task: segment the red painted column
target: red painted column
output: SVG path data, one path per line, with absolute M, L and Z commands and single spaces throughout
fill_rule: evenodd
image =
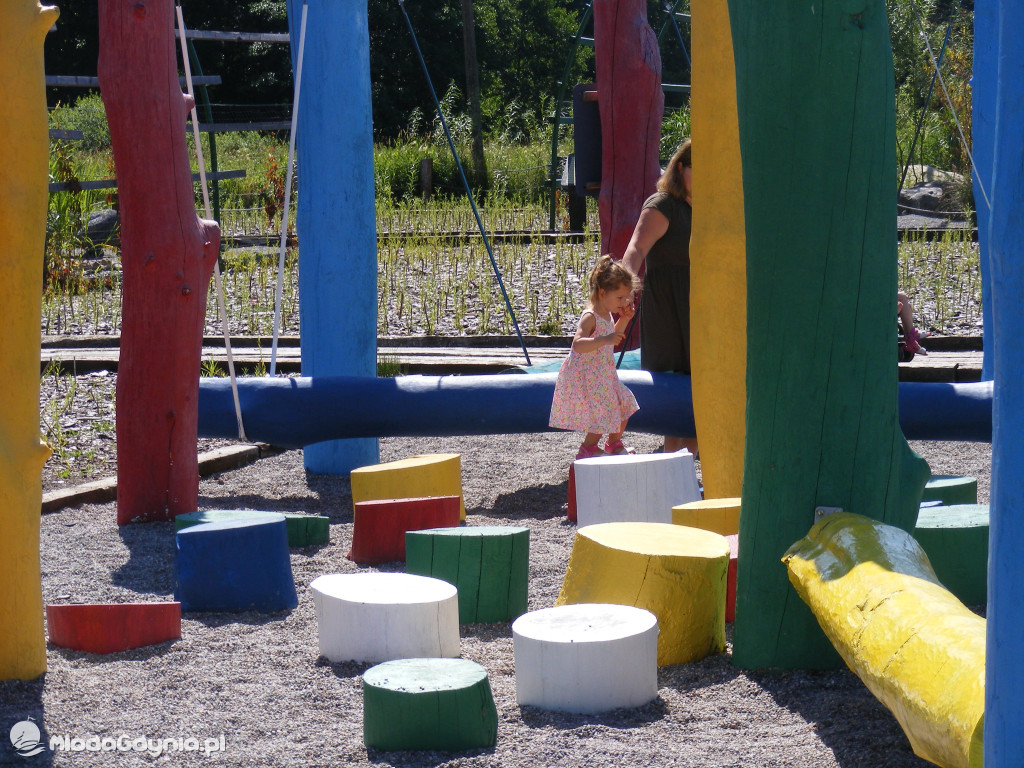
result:
M 208 286 L 218 250 L 220 234 L 217 223 L 198 219 L 184 128 L 189 105 L 179 86 L 173 31 L 172 0 L 99 0 L 100 53 L 97 71 L 110 128 L 120 201 L 123 283 L 121 351 L 117 383 L 118 522 L 172 520 L 176 514 L 196 511 L 198 498 L 197 405 L 202 335 Z
M 660 175 L 659 156 L 660 131 L 665 99 L 661 87 L 661 62 L 657 39 L 647 20 L 645 0 L 594 0 L 593 7 L 598 101 L 601 118 L 602 140 L 602 176 L 599 206 L 601 233 L 601 252 L 620 258 L 627 247 L 644 200 L 655 191 L 655 185 Z

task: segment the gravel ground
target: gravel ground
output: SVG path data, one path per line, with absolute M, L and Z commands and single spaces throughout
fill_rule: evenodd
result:
M 372 570 L 345 559 L 352 537 L 351 495 L 347 479 L 305 473 L 300 451 L 290 451 L 201 482 L 200 507 L 316 512 L 331 517 L 329 545 L 292 550 L 291 562 L 299 597 L 298 609 L 280 614 L 186 614 L 180 640 L 104 657 L 48 646 L 48 672 L 36 681 L 0 681 L 0 726 L 6 729 L 31 716 L 46 736 L 100 737 L 224 739 L 225 750 L 200 759 L 192 753 L 50 753 L 22 759 L 0 738 L 0 765 L 74 765 L 107 766 L 216 764 L 230 766 L 400 765 L 405 766 L 783 766 L 903 768 L 929 765 L 914 756 L 896 721 L 849 671 L 740 671 L 730 664 L 730 651 L 690 664 L 659 669 L 659 697 L 645 707 L 596 715 L 561 714 L 516 705 L 512 642 L 509 624 L 462 626 L 462 654 L 487 668 L 498 711 L 498 742 L 494 749 L 461 753 L 380 753 L 363 747 L 361 676 L 368 664 L 331 664 L 318 657 L 316 623 L 308 585 L 317 575 Z M 575 435 L 559 434 L 381 440 L 382 461 L 425 453 L 461 453 L 468 525 L 509 524 L 530 527 L 530 609 L 551 606 L 560 587 L 575 530 L 565 519 L 566 469 L 578 443 Z M 116 527 L 114 503 L 65 510 L 42 517 L 42 582 L 45 603 L 169 600 L 173 595 L 174 525 L 162 523 Z M 988 444 L 914 443 L 936 473 L 977 475 L 980 500 L 987 501 L 991 452 Z M 631 441 L 643 452 L 657 449 L 657 438 L 639 434 Z

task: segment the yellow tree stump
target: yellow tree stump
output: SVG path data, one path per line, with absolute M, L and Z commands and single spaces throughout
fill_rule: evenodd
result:
M 350 475 L 353 504 L 366 501 L 444 496 L 459 496 L 460 520 L 465 520 L 465 511 L 461 480 L 461 459 L 459 454 L 426 454 L 395 461 L 362 467 L 353 470 Z
M 57 8 L 41 6 L 33 0 L 5 0 L 0 6 L 0 68 L 4 73 L 4 101 L 10 115 L 0 126 L 0 232 L 4 233 L 7 247 L 0 296 L 5 322 L 0 339 L 0 390 L 4 395 L 0 408 L 0 627 L 0 679 L 32 679 L 46 671 L 46 660 L 39 552 L 39 527 L 42 491 L 39 473 L 50 452 L 39 440 L 39 326 L 47 203 L 48 141 L 43 62 L 43 38 L 58 16 Z
M 707 531 L 664 523 L 627 522 L 592 525 L 577 532 L 562 589 L 555 605 L 587 603 L 610 603 L 646 609 L 657 617 L 660 630 L 658 638 L 658 665 L 686 663 L 725 650 L 725 617 L 727 574 L 730 551 L 726 538 Z

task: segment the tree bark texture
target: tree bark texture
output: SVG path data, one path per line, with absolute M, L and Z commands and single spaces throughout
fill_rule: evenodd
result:
M 746 385 L 746 248 L 744 228 L 742 176 L 736 106 L 736 88 L 732 40 L 727 5 L 717 0 L 690 0 L 693 47 L 692 118 L 694 198 L 697 210 L 707 214 L 694 217 L 690 246 L 690 330 L 693 409 L 700 454 L 705 498 L 733 498 L 741 496 L 745 424 Z
M 643 0 L 594 0 L 593 7 L 598 101 L 601 117 L 602 145 L 602 176 L 599 203 L 601 234 L 601 253 L 621 258 L 629 242 L 644 200 L 655 191 L 655 185 L 660 175 L 659 156 L 660 130 L 664 107 L 664 98 L 661 86 L 661 62 L 657 38 L 647 21 L 646 4 Z
M 984 22 L 996 25 L 982 31 L 985 38 L 997 40 L 995 84 L 987 83 L 984 89 L 993 96 L 993 127 L 990 168 L 980 168 L 992 180 L 987 189 L 992 205 L 988 223 L 993 332 L 984 342 L 991 347 L 994 379 L 992 484 L 990 513 L 984 743 L 984 765 L 998 767 L 1024 765 L 1024 736 L 1020 728 L 1024 682 L 1024 657 L 1021 653 L 1021 638 L 1024 633 L 1024 561 L 1021 556 L 1024 533 L 1024 489 L 1021 482 L 1021 468 L 1024 461 L 1024 353 L 1019 336 L 1024 324 L 1024 244 L 1020 238 L 1024 222 L 1024 85 L 1024 9 L 1018 0 L 998 0 L 994 14 L 989 8 Z
M 40 6 L 35 0 L 5 0 L 0 6 L 0 68 L 4 73 L 4 102 L 10 113 L 0 126 L 0 229 L 7 241 L 0 295 L 5 322 L 0 335 L 0 390 L 4 394 L 0 406 L 0 625 L 0 680 L 34 678 L 46 671 L 40 564 L 41 469 L 50 452 L 39 440 L 39 319 L 41 310 L 42 266 L 46 231 L 48 147 L 42 40 L 57 18 L 57 8 Z
M 894 297 L 896 289 L 896 234 L 892 200 L 896 182 L 894 75 L 884 0 L 815 0 L 797 5 L 786 0 L 729 0 L 734 47 L 747 246 L 747 412 L 733 662 L 742 667 L 829 667 L 842 664 L 811 614 L 789 585 L 780 557 L 814 523 L 816 506 L 837 507 L 913 531 L 928 467 L 910 449 L 898 425 Z
M 216 223 L 198 218 L 184 127 L 190 103 L 180 89 L 173 32 L 172 0 L 99 0 L 100 49 L 98 73 L 111 134 L 120 203 L 123 282 L 121 353 L 117 382 L 118 523 L 171 520 L 178 514 L 196 511 L 198 498 L 197 423 L 198 384 L 207 291 L 219 246 L 220 232 Z
M 377 255 L 367 0 L 308 0 L 296 142 L 300 170 L 296 225 L 300 242 L 299 277 L 302 371 L 304 376 L 376 376 L 377 348 Z M 378 441 L 374 439 L 331 440 L 310 446 L 303 453 L 306 470 L 319 473 L 344 474 L 379 461 Z M 288 0 L 289 26 L 293 43 L 298 42 L 303 1 Z M 298 44 L 292 46 L 293 67 L 298 63 Z

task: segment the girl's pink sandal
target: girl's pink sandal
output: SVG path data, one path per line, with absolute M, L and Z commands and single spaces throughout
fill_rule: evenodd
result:
M 631 455 L 636 453 L 636 450 L 632 447 L 626 446 L 621 439 L 614 441 L 606 440 L 604 448 L 605 453 L 612 455 Z
M 582 444 L 581 445 L 576 457 L 578 459 L 583 459 L 599 457 L 607 455 L 607 453 L 596 444 L 589 446 Z

